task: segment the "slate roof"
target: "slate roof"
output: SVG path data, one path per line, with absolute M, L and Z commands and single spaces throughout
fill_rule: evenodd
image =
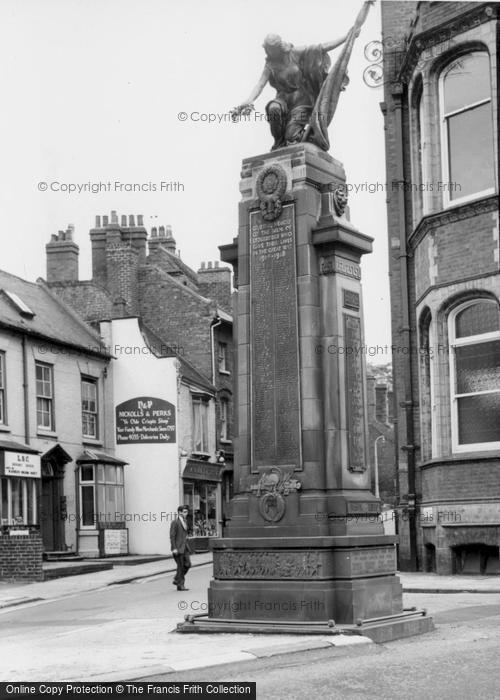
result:
M 60 344 L 83 350 L 90 354 L 94 354 L 109 357 L 109 353 L 105 350 L 99 335 L 83 322 L 72 309 L 47 288 L 43 281 L 29 282 L 7 272 L 0 270 L 0 326 L 41 338 L 55 344 Z M 33 316 L 22 312 L 5 292 L 14 293 L 33 312 Z

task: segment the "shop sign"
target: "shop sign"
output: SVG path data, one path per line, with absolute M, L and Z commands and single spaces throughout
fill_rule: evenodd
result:
M 221 481 L 221 468 L 219 464 L 199 462 L 192 460 L 188 460 L 182 476 L 185 480 L 189 478 L 207 481 Z
M 20 477 L 41 478 L 41 460 L 39 455 L 20 452 L 10 452 L 6 451 L 2 453 L 4 459 L 0 461 L 0 474 L 5 476 Z
M 116 406 L 116 444 L 176 443 L 176 432 L 175 409 L 174 405 L 164 400 L 151 397 L 137 397 L 124 402 Z
M 124 555 L 128 554 L 128 529 L 104 529 L 102 532 L 102 549 L 101 556 Z

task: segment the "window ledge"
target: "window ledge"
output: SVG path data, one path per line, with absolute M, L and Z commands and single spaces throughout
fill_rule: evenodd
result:
M 437 457 L 419 464 L 417 468 L 424 469 L 428 469 L 440 466 L 464 463 L 463 462 L 500 460 L 500 449 L 493 449 L 490 451 L 483 450 L 476 452 L 469 451 L 471 452 L 458 453 L 441 457 Z
M 54 439 L 57 440 L 58 436 L 56 432 L 52 431 L 45 431 L 39 428 L 37 430 L 37 437 L 44 438 Z
M 191 451 L 191 456 L 195 458 L 200 460 L 207 461 L 212 457 L 211 453 L 199 451 Z
M 11 432 L 11 430 L 9 426 L 5 424 L 0 424 L 0 432 Z
M 219 369 L 219 374 L 223 375 L 230 376 L 230 371 L 226 370 Z
M 94 446 L 103 447 L 103 443 L 101 440 L 89 438 L 87 437 L 82 437 L 82 445 L 87 445 Z
M 228 439 L 222 439 L 221 437 L 220 442 L 222 444 L 230 445 L 232 444 L 232 440 Z

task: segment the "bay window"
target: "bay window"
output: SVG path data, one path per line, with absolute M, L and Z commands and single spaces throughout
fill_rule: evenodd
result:
M 452 413 L 452 434 L 454 451 L 459 452 L 486 449 L 496 449 L 500 447 L 500 309 L 497 301 L 490 299 L 473 300 L 462 305 L 450 315 L 449 325 L 450 345 L 450 362 Z
M 82 528 L 96 527 L 97 523 L 114 522 L 120 522 L 124 520 L 124 485 L 123 466 L 111 464 L 82 464 L 80 466 L 79 478 L 80 482 L 80 516 Z

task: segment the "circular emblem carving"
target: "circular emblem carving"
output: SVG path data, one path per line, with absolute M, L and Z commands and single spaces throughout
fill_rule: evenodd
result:
M 284 499 L 279 493 L 273 492 L 268 492 L 261 497 L 259 501 L 259 512 L 266 521 L 271 522 L 278 522 L 283 516 L 285 512 L 286 506 Z
M 256 191 L 262 216 L 266 220 L 272 221 L 280 216 L 282 209 L 282 199 L 286 191 L 287 183 L 286 173 L 282 167 L 277 165 L 266 167 L 259 175 L 256 182 Z

